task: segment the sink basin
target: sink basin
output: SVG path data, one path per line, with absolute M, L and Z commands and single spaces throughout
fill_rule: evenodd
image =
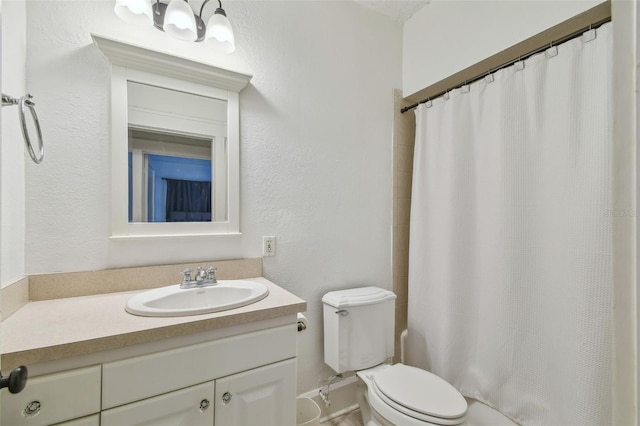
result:
M 129 299 L 125 308 L 127 312 L 135 315 L 161 317 L 184 316 L 216 312 L 244 306 L 259 301 L 268 295 L 268 289 L 264 284 L 251 280 L 219 280 L 217 284 L 206 287 L 181 289 L 178 284 L 147 291 L 136 295 Z

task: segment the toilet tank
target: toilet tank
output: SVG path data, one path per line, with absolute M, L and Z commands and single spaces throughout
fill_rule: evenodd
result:
M 339 373 L 360 370 L 372 367 L 383 362 L 394 354 L 395 308 L 396 295 L 391 291 L 375 287 L 361 287 L 345 290 L 329 292 L 322 297 L 324 318 L 324 355 L 325 363 Z

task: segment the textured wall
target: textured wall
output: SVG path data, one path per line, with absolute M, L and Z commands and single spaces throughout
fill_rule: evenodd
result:
M 2 108 L 2 130 L 0 150 L 0 224 L 0 284 L 4 287 L 21 279 L 25 274 L 25 157 L 28 162 L 27 167 L 37 167 L 26 154 L 23 138 L 20 128 L 17 106 Z M 2 92 L 14 97 L 22 97 L 26 92 L 25 72 L 26 54 L 26 0 L 5 1 L 2 5 Z
M 351 2 L 236 1 L 224 4 L 236 31 L 237 52 L 228 56 L 211 52 L 203 45 L 178 42 L 155 30 L 133 27 L 119 21 L 112 12 L 113 1 L 28 1 L 27 84 L 39 99 L 38 110 L 48 142 L 47 161 L 42 167 L 27 169 L 27 274 L 218 259 L 261 256 L 262 235 L 276 235 L 277 255 L 264 261 L 264 276 L 308 301 L 310 330 L 300 337 L 299 392 L 317 387 L 320 379 L 333 373 L 323 364 L 321 296 L 329 290 L 369 284 L 391 288 L 391 225 L 392 89 L 401 83 L 401 25 Z M 255 75 L 241 96 L 241 236 L 128 241 L 109 241 L 110 205 L 109 66 L 89 39 L 91 31 Z
M 474 64 L 593 7 L 603 0 L 579 0 L 545 1 L 528 0 L 504 1 L 462 0 L 464 1 L 433 0 L 409 19 L 405 24 L 403 31 L 403 96 L 408 96 Z

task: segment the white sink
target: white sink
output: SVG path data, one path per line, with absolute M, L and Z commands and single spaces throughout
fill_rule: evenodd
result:
M 161 317 L 185 316 L 209 313 L 231 309 L 247 305 L 259 301 L 268 295 L 268 289 L 264 284 L 251 280 L 219 280 L 217 284 L 206 287 L 181 289 L 178 284 L 147 291 L 136 295 L 129 299 L 125 308 L 127 312 L 135 315 Z

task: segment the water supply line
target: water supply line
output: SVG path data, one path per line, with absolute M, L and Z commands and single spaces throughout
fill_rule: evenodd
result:
M 327 388 L 324 392 L 321 388 L 319 391 L 320 398 L 322 399 L 324 403 L 327 408 L 331 406 L 331 403 L 329 395 L 330 393 L 330 388 L 332 384 L 339 380 L 343 378 L 343 376 L 341 373 L 330 377 L 327 381 Z

